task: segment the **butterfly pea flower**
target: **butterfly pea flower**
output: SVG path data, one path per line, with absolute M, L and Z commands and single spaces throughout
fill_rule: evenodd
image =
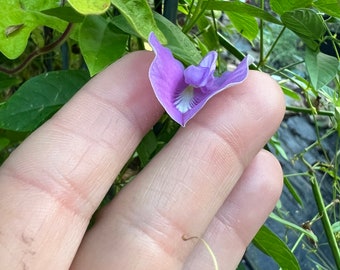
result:
M 216 66 L 217 53 L 214 51 L 209 52 L 201 61 L 198 66 L 192 65 L 185 68 L 182 63 L 174 58 L 171 52 L 168 48 L 163 47 L 157 39 L 154 33 L 149 34 L 149 42 L 155 54 L 155 58 L 151 64 L 149 71 L 149 78 L 153 89 L 157 98 L 168 114 L 172 119 L 184 127 L 188 121 L 196 115 L 203 107 L 211 97 L 231 86 L 242 83 L 247 77 L 249 69 L 248 68 L 252 61 L 250 56 L 245 57 L 235 70 L 231 72 L 226 71 L 217 78 L 214 74 Z

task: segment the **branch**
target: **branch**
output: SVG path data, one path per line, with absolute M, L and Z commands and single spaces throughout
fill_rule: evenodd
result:
M 35 58 L 40 55 L 45 54 L 51 51 L 64 42 L 67 38 L 70 33 L 73 26 L 73 24 L 69 23 L 66 28 L 65 30 L 59 38 L 50 44 L 47 45 L 41 48 L 39 48 L 30 53 L 26 59 L 20 64 L 16 67 L 12 69 L 5 68 L 0 66 L 0 72 L 2 72 L 11 75 L 15 74 L 21 71 Z

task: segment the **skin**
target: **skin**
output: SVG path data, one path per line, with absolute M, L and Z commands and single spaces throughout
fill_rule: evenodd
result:
M 137 52 L 128 55 L 91 80 L 51 119 L 25 140 L 12 154 L 0 169 L 0 269 L 139 269 L 213 269 L 212 259 L 207 250 L 197 239 L 185 241 L 181 237 L 199 236 L 206 240 L 213 251 L 221 269 L 235 269 L 241 259 L 245 249 L 273 208 L 280 195 L 282 187 L 282 173 L 279 163 L 271 154 L 261 149 L 278 127 L 284 114 L 284 100 L 279 86 L 266 74 L 251 71 L 246 81 L 219 94 L 211 99 L 198 115 L 187 124 L 130 184 L 125 187 L 114 200 L 99 213 L 94 228 L 85 232 L 91 217 L 122 167 L 128 159 L 144 135 L 157 121 L 163 112 L 151 88 L 147 73 L 154 54 L 150 52 Z

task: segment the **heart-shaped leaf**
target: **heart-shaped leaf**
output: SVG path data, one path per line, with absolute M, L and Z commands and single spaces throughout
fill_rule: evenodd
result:
M 14 59 L 20 56 L 24 51 L 27 45 L 28 38 L 29 38 L 32 31 L 37 27 L 43 25 L 48 26 L 61 32 L 63 32 L 67 25 L 67 22 L 55 17 L 47 15 L 37 11 L 46 7 L 51 8 L 55 6 L 43 4 L 40 0 L 35 5 L 28 1 L 24 1 L 14 0 L 15 1 L 0 1 L 1 6 L 0 13 L 0 52 L 10 59 Z M 37 10 L 29 10 L 34 7 Z

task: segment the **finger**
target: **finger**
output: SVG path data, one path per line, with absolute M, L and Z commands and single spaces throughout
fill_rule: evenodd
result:
M 200 113 L 185 128 L 180 130 L 169 143 L 131 183 L 115 199 L 103 212 L 98 222 L 85 237 L 73 265 L 73 269 L 105 269 L 109 265 L 114 265 L 118 269 L 180 269 L 183 262 L 193 247 L 181 240 L 183 235 L 201 235 L 249 163 L 278 127 L 284 113 L 284 103 L 281 91 L 277 84 L 266 75 L 258 72 L 251 72 L 248 78 L 243 84 L 229 89 L 214 97 Z
M 152 53 L 140 52 L 127 56 L 90 81 L 81 91 L 50 120 L 26 140 L 9 158 L 0 170 L 0 209 L 1 213 L 0 228 L 0 269 L 16 269 L 20 266 L 24 269 L 68 269 L 92 214 L 111 185 L 113 180 L 132 153 L 145 133 L 161 115 L 162 109 L 155 98 L 147 76 L 148 68 L 153 57 Z
M 241 260 L 246 248 L 260 227 L 264 222 L 274 207 L 280 195 L 282 188 L 282 171 L 279 163 L 271 154 L 265 151 L 261 151 L 253 160 L 247 168 L 238 182 L 209 225 L 205 233 L 202 237 L 209 245 L 218 263 L 220 269 L 236 269 Z M 188 270 L 193 269 L 213 269 L 214 265 L 210 254 L 202 243 L 198 243 L 185 265 L 184 269 Z M 194 245 L 198 240 L 193 240 Z

